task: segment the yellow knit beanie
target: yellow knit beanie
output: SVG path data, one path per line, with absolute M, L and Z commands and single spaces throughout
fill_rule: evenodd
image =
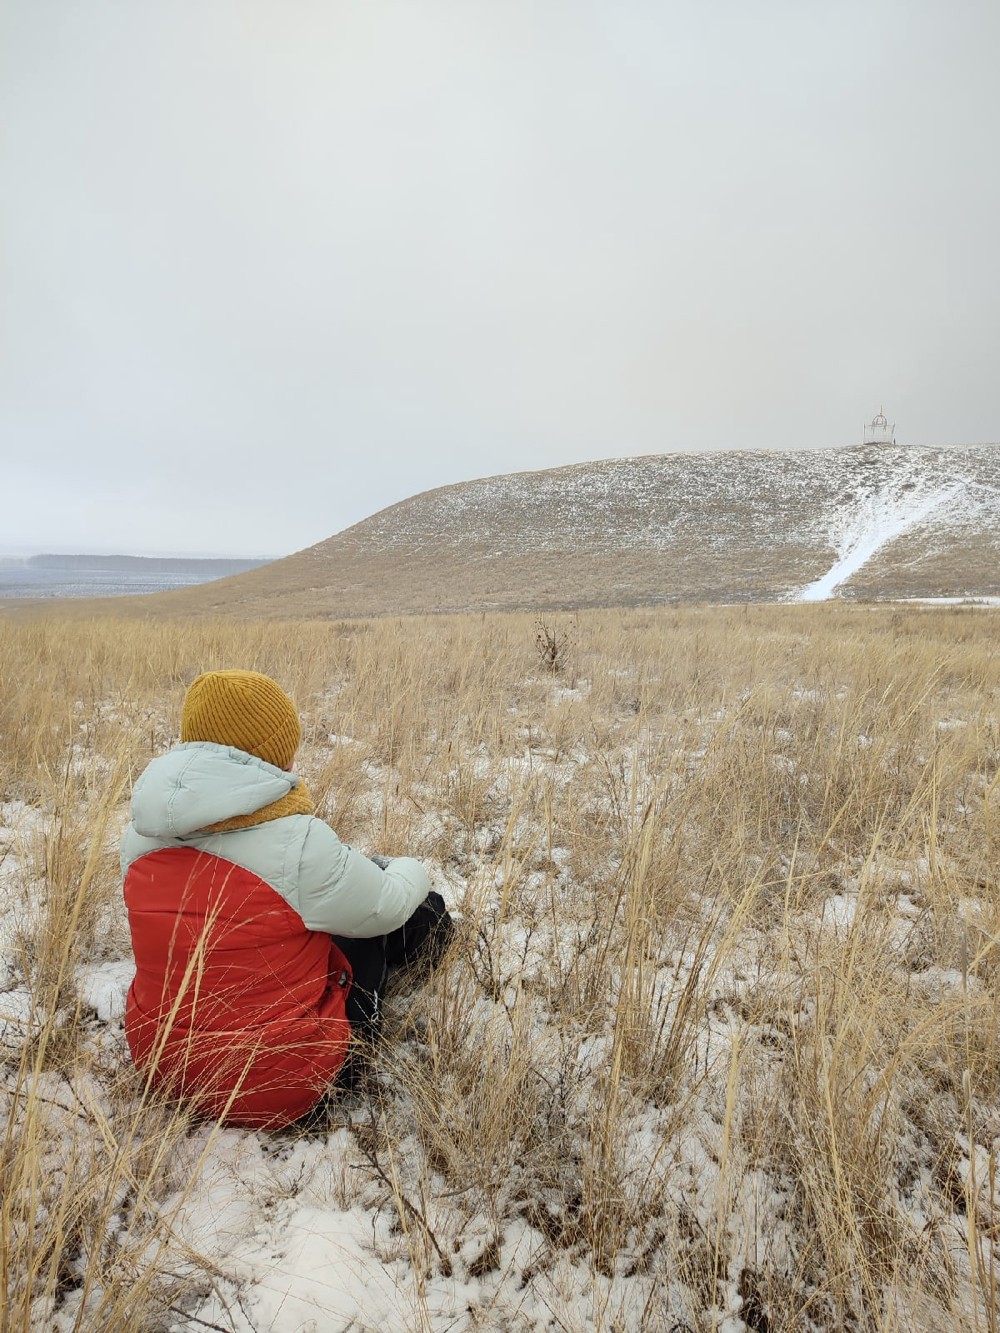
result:
M 181 741 L 206 741 L 233 747 L 254 755 L 282 769 L 290 769 L 301 740 L 301 728 L 296 708 L 289 696 L 270 678 L 257 672 L 242 670 L 225 670 L 204 673 L 198 676 L 188 689 L 183 706 L 181 730 Z

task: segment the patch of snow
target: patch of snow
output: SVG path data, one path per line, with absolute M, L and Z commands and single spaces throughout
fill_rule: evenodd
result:
M 847 931 L 852 924 L 857 911 L 858 899 L 857 894 L 835 894 L 827 898 L 823 904 L 822 915 L 822 923 L 832 925 L 836 931 Z
M 238 1304 L 224 1304 L 220 1292 L 199 1308 L 197 1318 L 212 1325 L 254 1332 L 265 1328 L 280 1333 L 309 1329 L 362 1327 L 403 1328 L 418 1323 L 417 1282 L 402 1259 L 385 1263 L 376 1252 L 377 1231 L 370 1213 L 365 1209 L 335 1210 L 310 1205 L 295 1207 L 284 1206 L 264 1225 L 250 1226 L 250 1233 L 226 1256 L 229 1273 L 246 1287 Z M 218 1218 L 209 1211 L 202 1221 L 206 1232 L 214 1232 Z
M 934 605 L 956 605 L 973 609 L 980 608 L 1000 607 L 1000 597 L 992 596 L 980 596 L 946 596 L 899 598 L 894 600 L 901 604 Z
M 78 991 L 82 1004 L 96 1013 L 98 1018 L 105 1022 L 120 1020 L 124 1015 L 127 992 L 135 972 L 135 966 L 131 960 L 113 960 L 86 967 L 78 972 Z
M 33 1009 L 32 997 L 26 987 L 20 986 L 0 993 L 0 1045 L 24 1041 Z
M 800 591 L 797 600 L 806 602 L 828 600 L 840 586 L 861 569 L 878 551 L 960 494 L 963 489 L 959 484 L 914 497 L 898 495 L 886 490 L 866 498 L 848 526 L 838 545 L 838 559 L 827 573 Z
M 582 701 L 589 692 L 589 682 L 581 681 L 578 687 L 572 687 L 554 684 L 551 690 L 551 700 L 555 703 L 574 701 Z

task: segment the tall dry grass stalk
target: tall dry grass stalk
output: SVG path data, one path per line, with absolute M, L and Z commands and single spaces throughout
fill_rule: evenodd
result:
M 118 1012 L 98 1016 L 88 995 L 94 968 L 129 956 L 115 854 L 131 782 L 149 758 L 173 742 L 185 685 L 204 668 L 239 665 L 274 674 L 297 699 L 305 720 L 300 769 L 341 837 L 368 850 L 421 855 L 462 917 L 459 943 L 428 984 L 396 995 L 379 1079 L 342 1111 L 355 1155 L 337 1197 L 395 1210 L 400 1248 L 415 1284 L 413 1327 L 435 1327 L 429 1292 L 446 1276 L 477 1284 L 483 1298 L 467 1327 L 532 1328 L 536 1303 L 561 1328 L 746 1329 L 997 1329 L 1000 1054 L 1000 668 L 992 613 L 820 606 L 585 613 L 557 625 L 562 661 L 545 661 L 531 616 L 432 618 L 351 623 L 0 622 L 0 1021 L 5 1127 L 0 1145 L 0 1330 L 241 1327 L 240 1278 L 192 1242 L 182 1223 L 219 1132 L 195 1130 L 183 1110 L 149 1098 L 126 1061 Z

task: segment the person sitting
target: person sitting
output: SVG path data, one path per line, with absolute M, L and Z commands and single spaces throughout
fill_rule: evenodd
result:
M 298 713 L 290 697 L 270 677 L 246 669 L 205 672 L 192 682 L 183 704 L 180 744 L 152 760 L 134 785 L 130 822 L 122 837 L 121 860 L 136 969 L 127 997 L 125 1029 L 132 1058 L 152 1086 L 189 1102 L 200 1115 L 237 1125 L 276 1128 L 293 1123 L 321 1102 L 336 1079 L 345 1079 L 350 1038 L 375 1036 L 381 1022 L 381 1000 L 390 970 L 418 961 L 435 963 L 447 945 L 453 924 L 424 867 L 412 857 L 370 858 L 342 843 L 332 828 L 316 816 L 306 785 L 292 768 L 302 735 Z

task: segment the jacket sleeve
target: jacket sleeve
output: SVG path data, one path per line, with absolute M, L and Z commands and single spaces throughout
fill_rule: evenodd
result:
M 365 856 L 342 843 L 332 829 L 320 820 L 313 818 L 300 849 L 296 908 L 308 928 L 348 937 L 367 938 L 386 934 L 404 924 L 425 898 L 430 888 L 430 882 L 424 867 L 412 857 L 392 858 L 384 871 Z

